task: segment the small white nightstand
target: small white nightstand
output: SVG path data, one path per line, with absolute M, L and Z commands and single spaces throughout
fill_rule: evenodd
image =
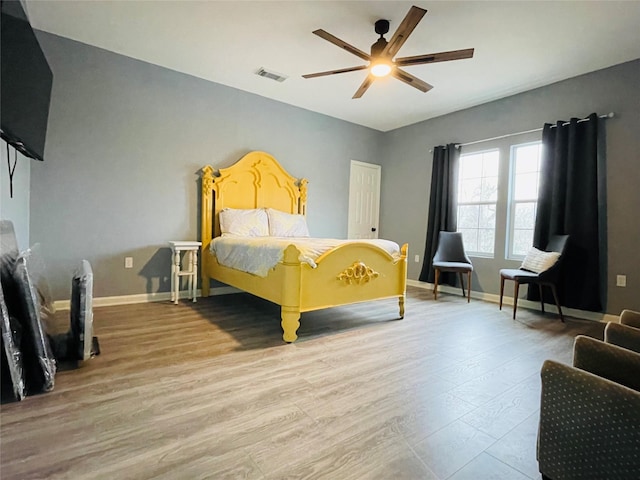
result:
M 180 286 L 180 277 L 184 276 L 188 277 L 188 291 L 191 298 L 196 302 L 197 272 L 198 254 L 202 242 L 194 241 L 169 241 L 172 252 L 171 279 L 171 301 L 178 305 Z M 186 252 L 185 257 L 187 269 L 182 269 L 181 262 L 181 252 Z

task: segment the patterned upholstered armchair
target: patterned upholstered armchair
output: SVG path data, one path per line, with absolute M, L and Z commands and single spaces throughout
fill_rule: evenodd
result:
M 640 312 L 629 310 L 624 310 L 620 316 L 620 323 L 609 322 L 605 328 L 605 342 L 620 346 L 634 351 L 640 353 Z
M 626 325 L 637 328 L 640 328 L 640 312 L 627 309 L 622 311 L 620 318 L 620 323 Z
M 640 354 L 624 348 L 587 337 L 579 336 L 575 339 L 573 367 L 549 360 L 545 361 L 541 371 L 542 388 L 537 457 L 542 478 L 556 480 L 621 479 L 638 480 L 640 472 L 640 378 Z
M 605 337 L 605 342 L 619 346 L 640 353 L 640 329 L 628 326 L 628 325 L 609 322 L 606 326 L 604 331 Z

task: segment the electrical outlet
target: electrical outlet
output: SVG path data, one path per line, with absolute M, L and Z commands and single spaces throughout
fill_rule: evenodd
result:
M 616 286 L 621 287 L 626 287 L 626 275 L 617 275 L 616 280 Z
M 133 258 L 131 257 L 125 257 L 125 268 L 133 268 Z
M 419 255 L 415 255 L 414 260 L 414 262 L 419 263 L 420 259 Z

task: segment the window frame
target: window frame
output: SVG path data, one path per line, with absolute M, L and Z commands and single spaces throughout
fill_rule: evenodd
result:
M 465 247 L 465 251 L 469 256 L 474 257 L 492 259 L 496 257 L 497 226 L 498 222 L 498 209 L 500 198 L 500 182 L 501 161 L 502 153 L 500 147 L 492 147 L 488 148 L 462 153 L 459 155 L 458 188 L 456 203 L 457 231 L 461 231 L 465 227 L 460 227 L 460 219 L 459 210 L 461 206 L 494 206 L 495 218 L 493 229 L 493 248 L 491 253 L 478 251 L 470 250 Z M 497 174 L 495 177 L 497 181 L 496 189 L 496 197 L 494 201 L 481 200 L 474 202 L 460 202 L 460 190 L 462 179 L 462 158 L 466 156 L 476 156 L 495 152 L 498 156 Z M 476 230 L 485 230 L 478 226 Z M 489 178 L 484 176 L 478 178 Z
M 535 221 L 539 199 L 539 194 L 542 152 L 543 145 L 541 140 L 519 143 L 510 145 L 509 154 L 508 187 L 507 212 L 505 239 L 505 259 L 512 260 L 523 260 L 527 254 L 517 254 L 513 252 L 514 248 L 515 228 L 515 213 L 517 204 L 534 203 L 534 223 L 533 227 L 535 228 Z M 535 199 L 532 198 L 515 200 L 516 176 L 516 149 L 523 147 L 531 146 L 534 145 L 539 145 L 538 168 L 537 172 L 538 176 L 537 194 Z

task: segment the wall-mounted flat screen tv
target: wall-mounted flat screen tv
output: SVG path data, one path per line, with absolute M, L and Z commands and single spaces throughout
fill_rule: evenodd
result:
M 43 161 L 53 75 L 26 15 L 19 1 L 1 0 L 1 42 L 0 107 L 1 137 L 24 155 Z

